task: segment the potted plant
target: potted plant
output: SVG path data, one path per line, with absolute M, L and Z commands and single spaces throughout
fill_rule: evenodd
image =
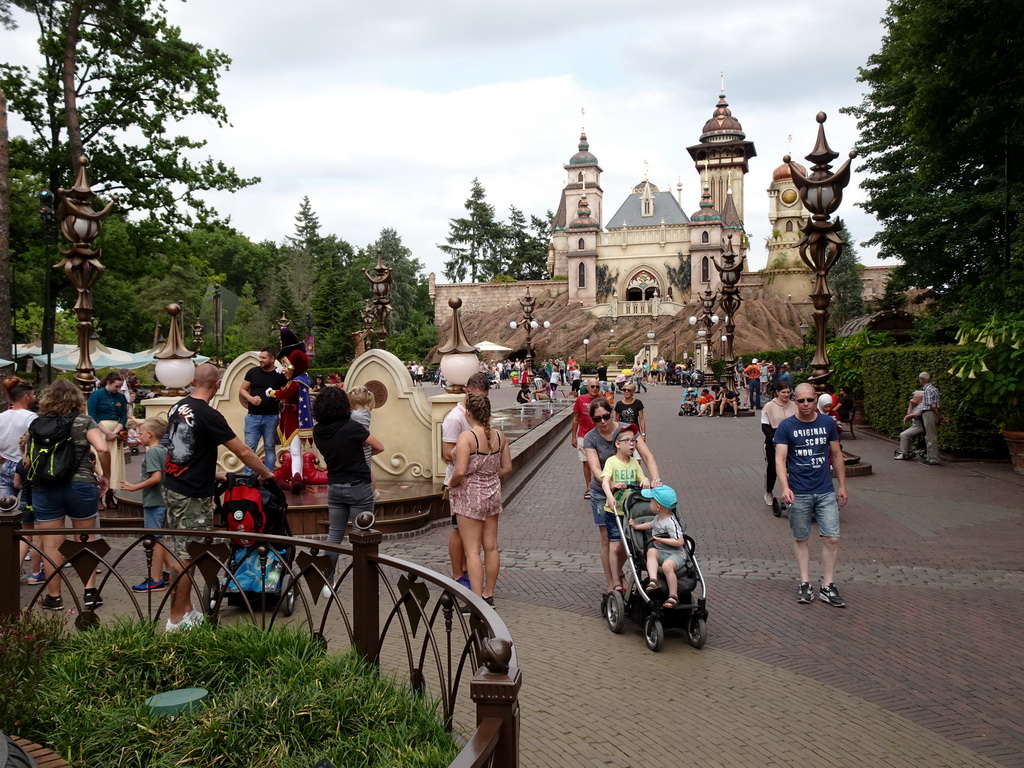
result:
M 983 418 L 989 419 L 1003 432 L 1016 473 L 1024 475 L 1024 312 L 997 314 L 984 324 L 963 326 L 956 337 L 961 347 L 949 372 L 963 381 L 967 396 L 963 404 Z

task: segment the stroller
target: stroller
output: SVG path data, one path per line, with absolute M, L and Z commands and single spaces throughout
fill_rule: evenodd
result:
M 625 516 L 615 516 L 626 552 L 628 592 L 612 591 L 603 598 L 602 612 L 612 633 L 621 633 L 627 617 L 635 624 L 642 626 L 647 647 L 652 651 L 659 651 L 663 642 L 665 629 L 685 629 L 687 640 L 692 647 L 699 649 L 705 644 L 707 635 L 706 585 L 694 555 L 696 548 L 695 540 L 684 534 L 688 556 L 686 565 L 676 569 L 678 605 L 667 609 L 662 606 L 668 596 L 663 588 L 650 594 L 641 587 L 641 572 L 647 571 L 646 553 L 652 539 L 650 530 L 636 530 L 628 527 L 628 519 L 642 524 L 655 519 L 650 509 L 650 501 L 640 494 L 639 489 L 633 488 L 628 491 L 623 504 Z M 699 583 L 701 596 L 694 600 L 694 592 Z
M 697 412 L 697 406 L 698 392 L 696 386 L 691 386 L 684 389 L 683 396 L 680 406 L 678 416 L 694 416 Z
M 217 512 L 224 527 L 241 535 L 230 540 L 230 556 L 226 565 L 227 573 L 204 587 L 203 602 L 209 613 L 214 614 L 221 600 L 232 606 L 250 606 L 254 609 L 278 606 L 282 615 L 289 616 L 293 613 L 297 596 L 290 570 L 296 551 L 295 546 L 268 547 L 265 562 L 261 561 L 258 542 L 245 534 L 260 533 L 291 537 L 291 532 L 287 520 L 287 504 L 284 494 L 275 482 L 261 486 L 255 477 L 229 473 L 226 482 L 219 485 L 215 499 Z

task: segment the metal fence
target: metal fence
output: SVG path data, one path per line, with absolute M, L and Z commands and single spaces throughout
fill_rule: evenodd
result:
M 157 534 L 194 537 L 187 547 L 192 558 L 181 563 L 193 582 L 193 604 L 202 606 L 209 622 L 249 620 L 267 629 L 279 624 L 301 624 L 331 647 L 347 643 L 366 661 L 407 681 L 411 689 L 437 702 L 446 727 L 466 741 L 452 768 L 513 768 L 519 765 L 519 693 L 521 678 L 515 647 L 505 622 L 481 599 L 447 577 L 415 564 L 379 554 L 380 532 L 353 530 L 348 547 L 300 538 L 250 534 L 256 572 L 263 585 L 279 579 L 277 590 L 240 591 L 234 565 L 239 549 L 229 540 L 239 534 L 220 530 L 191 532 L 104 527 L 101 538 L 90 539 L 83 529 L 53 529 L 45 533 L 67 537 L 59 549 L 68 566 L 63 570 L 43 554 L 47 580 L 36 588 L 26 604 L 21 600 L 19 543 L 23 535 L 39 535 L 40 531 L 20 530 L 20 514 L 0 513 L 0 616 L 37 608 L 56 573 L 67 583 L 62 591 L 76 612 L 75 626 L 82 630 L 102 621 L 101 614 L 160 622 L 169 614 L 174 581 L 165 592 L 134 593 L 128 574 L 149 573 Z M 86 607 L 72 582 L 83 583 L 99 569 L 96 586 L 106 605 L 96 610 Z M 335 570 L 328 553 L 339 555 Z

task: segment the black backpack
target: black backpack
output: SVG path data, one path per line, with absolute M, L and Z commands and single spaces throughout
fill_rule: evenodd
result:
M 66 417 L 58 415 L 49 415 L 36 418 L 29 426 L 26 459 L 28 471 L 27 479 L 30 483 L 48 486 L 70 482 L 78 467 L 83 453 L 74 444 L 72 432 L 74 417 Z

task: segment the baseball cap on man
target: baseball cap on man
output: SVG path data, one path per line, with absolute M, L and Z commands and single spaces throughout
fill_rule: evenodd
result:
M 678 500 L 677 495 L 674 489 L 667 485 L 662 485 L 657 487 L 648 489 L 642 489 L 641 494 L 644 498 L 653 499 L 666 508 L 675 508 Z

